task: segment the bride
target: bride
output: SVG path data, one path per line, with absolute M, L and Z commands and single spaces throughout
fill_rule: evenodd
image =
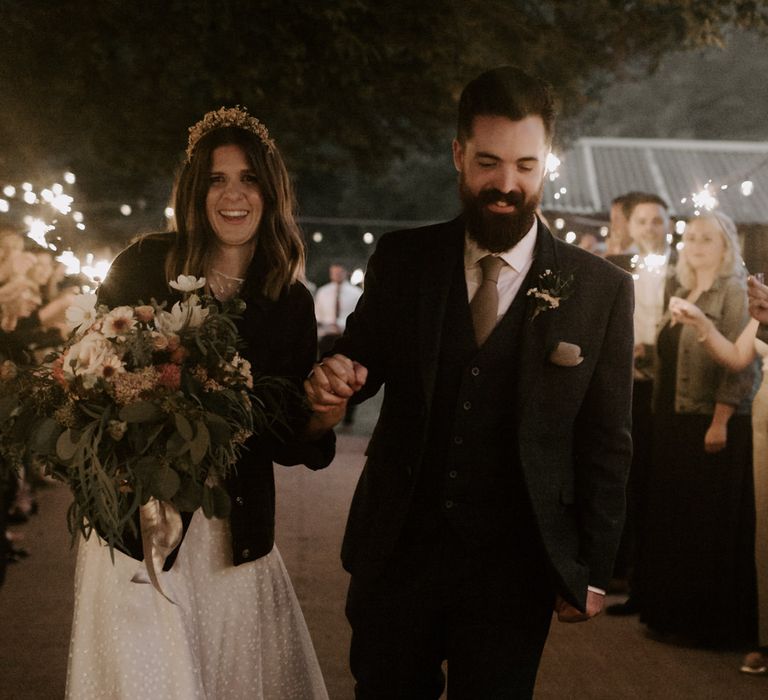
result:
M 226 485 L 233 507 L 227 520 L 208 519 L 199 511 L 185 517 L 183 542 L 167 557 L 159 581 L 171 602 L 146 583 L 141 540 L 125 533 L 125 553 L 114 551 L 114 565 L 108 548 L 96 535 L 80 542 L 75 583 L 75 604 L 66 693 L 73 700 L 92 698 L 255 699 L 320 699 L 328 697 L 304 619 L 274 540 L 275 489 L 272 463 L 305 464 L 314 470 L 327 466 L 335 454 L 333 433 L 325 429 L 333 418 L 307 415 L 299 404 L 291 410 L 294 438 L 286 443 L 252 436 Z M 153 299 L 171 304 L 180 298 L 167 283 L 181 273 L 206 278 L 209 292 L 222 301 L 238 295 L 247 305 L 238 329 L 247 347 L 242 352 L 257 373 L 288 377 L 300 384 L 315 360 L 316 336 L 312 297 L 299 281 L 304 267 L 304 246 L 294 218 L 292 189 L 282 158 L 263 124 L 239 107 L 209 113 L 190 130 L 187 159 L 177 179 L 175 191 L 175 233 L 149 235 L 120 253 L 99 292 L 99 302 L 112 307 Z

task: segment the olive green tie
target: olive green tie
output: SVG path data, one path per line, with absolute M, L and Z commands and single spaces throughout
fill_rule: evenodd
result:
M 478 347 L 482 346 L 492 331 L 496 323 L 499 305 L 497 283 L 501 267 L 504 263 L 503 259 L 497 256 L 487 255 L 479 261 L 483 275 L 483 279 L 470 304 L 476 340 Z

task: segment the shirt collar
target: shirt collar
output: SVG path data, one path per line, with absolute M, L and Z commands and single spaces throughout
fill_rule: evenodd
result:
M 498 254 L 507 264 L 518 272 L 524 269 L 527 264 L 532 261 L 537 237 L 537 228 L 538 220 L 534 216 L 534 221 L 530 229 L 515 246 L 503 252 Z M 479 260 L 491 253 L 478 245 L 465 231 L 464 260 L 465 269 L 473 267 L 479 264 Z

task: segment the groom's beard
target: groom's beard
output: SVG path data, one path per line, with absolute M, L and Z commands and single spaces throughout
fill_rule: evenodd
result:
M 505 194 L 495 189 L 483 190 L 475 196 L 467 187 L 462 172 L 460 176 L 459 191 L 468 234 L 480 247 L 493 253 L 498 253 L 511 249 L 526 235 L 533 225 L 536 210 L 541 200 L 542 188 L 533 196 L 526 198 L 523 192 L 513 191 Z M 513 205 L 515 210 L 507 214 L 492 212 L 485 207 L 489 204 L 502 201 Z

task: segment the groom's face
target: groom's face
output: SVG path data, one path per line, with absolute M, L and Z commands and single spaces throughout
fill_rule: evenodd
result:
M 514 246 L 530 229 L 533 223 L 536 209 L 540 202 L 549 147 L 543 121 L 539 116 L 530 116 L 518 121 L 500 116 L 479 116 L 474 119 L 472 132 L 463 144 L 456 139 L 453 144 L 454 163 L 459 173 L 459 190 L 469 234 L 482 247 L 492 252 L 501 252 Z

